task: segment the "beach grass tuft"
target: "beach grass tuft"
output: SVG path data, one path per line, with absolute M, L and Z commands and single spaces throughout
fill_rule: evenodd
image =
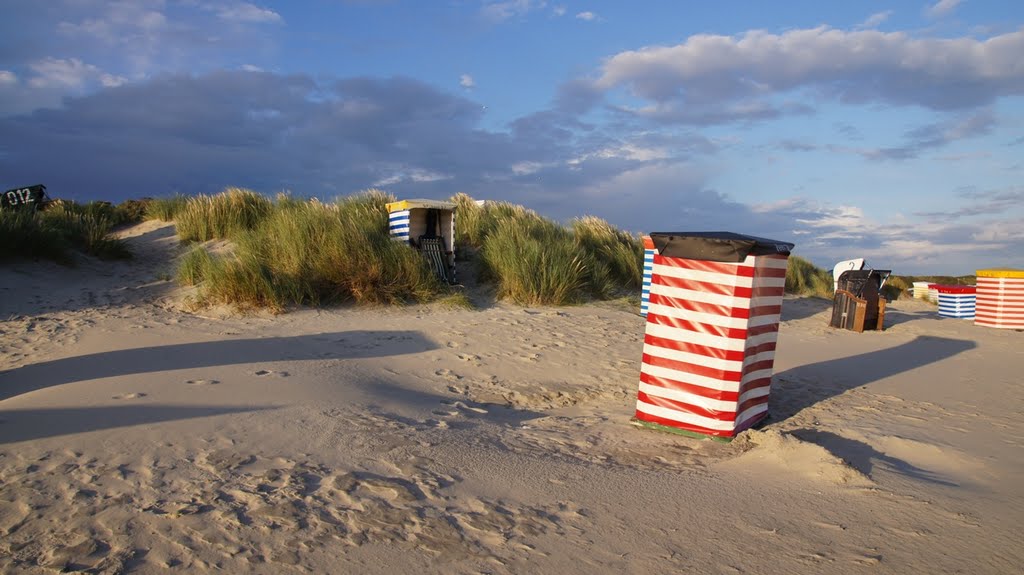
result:
M 786 293 L 830 299 L 833 297 L 833 280 L 831 272 L 814 266 L 811 262 L 802 257 L 791 255 L 788 260 L 785 282 L 785 289 Z
M 214 195 L 201 195 L 189 197 L 174 217 L 179 238 L 183 241 L 202 241 L 230 238 L 239 232 L 255 228 L 271 211 L 272 203 L 269 198 L 250 190 L 239 188 L 227 188 L 224 192 Z
M 188 202 L 188 196 L 177 194 L 163 198 L 153 198 L 147 203 L 144 216 L 148 219 L 169 222 L 176 221 L 179 215 L 184 209 Z
M 51 202 L 46 209 L 32 211 L 24 210 L 5 210 L 0 213 L 0 242 L 4 247 L 1 260 L 42 258 L 66 264 L 72 264 L 74 252 L 79 251 L 103 259 L 126 259 L 131 257 L 131 253 L 124 241 L 113 236 L 110 231 L 117 225 L 125 223 L 126 214 L 107 202 L 95 202 L 83 204 L 67 201 Z
M 431 300 L 445 289 L 419 253 L 392 239 L 388 233 L 386 203 L 395 198 L 375 189 L 328 204 L 315 200 L 295 200 L 288 196 L 279 196 L 276 202 L 267 201 L 267 207 L 254 222 L 237 222 L 224 226 L 226 237 L 235 244 L 231 254 L 220 256 L 200 253 L 201 247 L 186 255 L 179 266 L 178 280 L 185 285 L 201 285 L 201 299 L 207 303 L 231 304 L 243 308 L 265 308 L 278 312 L 290 305 L 317 305 L 353 301 L 359 303 L 396 303 Z M 225 200 L 213 197 L 202 200 L 204 208 Z M 238 194 L 230 190 L 224 194 Z
M 450 199 L 457 205 L 456 234 L 457 253 L 468 254 L 478 253 L 478 268 L 481 281 L 495 284 L 497 297 L 523 305 L 563 305 L 597 299 L 616 298 L 631 290 L 639 290 L 642 280 L 642 244 L 638 237 L 617 229 L 599 218 L 590 216 L 574 219 L 569 227 L 563 226 L 520 205 L 489 201 L 480 206 L 467 194 L 457 194 Z

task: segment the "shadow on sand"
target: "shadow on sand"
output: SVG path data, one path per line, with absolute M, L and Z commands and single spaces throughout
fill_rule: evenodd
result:
M 929 336 L 918 336 L 912 341 L 887 349 L 796 367 L 778 374 L 774 378 L 770 399 L 768 423 L 789 419 L 804 409 L 852 389 L 938 362 L 975 348 L 976 342 Z M 795 437 L 821 446 L 870 478 L 872 470 L 878 465 L 910 478 L 938 485 L 951 486 L 957 485 L 932 472 L 881 452 L 866 443 L 822 430 L 802 428 L 791 432 Z
M 868 477 L 872 477 L 872 472 L 876 466 L 883 466 L 894 472 L 909 478 L 938 485 L 956 487 L 960 484 L 942 478 L 937 474 L 881 452 L 866 443 L 829 432 L 811 429 L 799 429 L 791 432 L 793 436 L 805 441 L 817 444 L 843 460 L 849 465 Z
M 107 429 L 229 414 L 272 410 L 278 407 L 256 406 L 165 406 L 132 405 L 128 406 L 99 406 L 91 407 L 13 410 L 0 412 L 0 444 L 32 440 Z
M 359 330 L 297 336 L 213 341 L 117 350 L 48 361 L 0 372 L 0 401 L 37 390 L 69 383 L 102 378 L 183 369 L 264 362 L 367 358 L 418 353 L 437 348 L 436 344 L 417 331 L 373 331 Z
M 806 408 L 855 388 L 928 365 L 976 348 L 977 344 L 971 341 L 929 336 L 919 336 L 911 341 L 892 347 L 867 353 L 795 367 L 774 375 L 769 407 L 770 421 L 786 420 Z

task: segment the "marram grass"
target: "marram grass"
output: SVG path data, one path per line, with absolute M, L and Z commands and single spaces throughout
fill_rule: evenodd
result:
M 229 188 L 217 195 L 200 195 L 189 198 L 176 214 L 175 219 L 178 235 L 182 241 L 203 241 L 230 238 L 244 231 L 253 229 L 271 212 L 272 204 L 270 199 L 253 191 L 239 188 Z
M 830 299 L 833 297 L 833 278 L 830 272 L 817 267 L 802 257 L 791 255 L 788 260 L 785 282 L 785 293 L 808 296 L 812 296 Z
M 488 202 L 479 206 L 466 194 L 458 194 L 451 199 L 457 204 L 456 221 L 456 238 L 457 252 L 479 252 L 479 273 L 483 281 L 494 283 L 498 297 L 524 305 L 560 305 L 583 302 L 592 299 L 612 299 L 641 288 L 643 248 L 638 237 L 615 228 L 603 220 L 589 216 L 574 220 L 568 228 L 523 207 L 503 202 Z
M 179 215 L 184 209 L 188 202 L 189 197 L 179 194 L 168 197 L 151 199 L 147 204 L 145 210 L 145 218 L 152 219 L 168 222 L 177 220 Z
M 1 260 L 41 258 L 68 264 L 73 262 L 73 254 L 78 251 L 103 259 L 125 259 L 131 257 L 131 253 L 124 241 L 113 236 L 111 232 L 115 226 L 124 222 L 123 213 L 107 202 L 95 202 L 83 205 L 68 201 L 52 202 L 46 209 L 33 211 L 23 210 L 0 210 L 0 245 L 5 246 L 0 256 Z
M 182 258 L 177 278 L 184 284 L 200 284 L 200 302 L 214 304 L 229 304 L 244 308 L 267 308 L 278 312 L 290 305 L 319 305 L 350 301 L 361 303 L 395 303 L 431 300 L 446 289 L 434 275 L 421 255 L 404 244 L 392 240 L 388 233 L 386 205 L 393 197 L 373 190 L 330 204 L 314 201 L 298 201 L 282 195 L 275 203 L 268 201 L 268 209 L 250 229 L 238 225 L 229 235 L 235 244 L 231 255 L 219 256 L 193 252 Z

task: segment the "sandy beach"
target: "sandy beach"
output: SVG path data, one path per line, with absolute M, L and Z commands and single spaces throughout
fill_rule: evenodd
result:
M 148 221 L 123 231 L 137 257 L 125 263 L 84 260 L 74 269 L 37 261 L 0 266 L 0 570 L 6 573 L 834 573 L 1020 573 L 1024 562 L 1019 532 L 1024 516 L 1024 333 L 975 326 L 971 321 L 939 318 L 931 304 L 901 299 L 888 307 L 885 332 L 854 333 L 827 328 L 830 301 L 790 297 L 784 301 L 768 423 L 726 444 L 632 427 L 645 322 L 635 310 L 616 302 L 557 308 L 525 308 L 494 301 L 477 289 L 475 310 L 430 307 L 303 309 L 278 316 L 189 308 L 189 293 L 170 280 L 179 246 L 172 225 Z

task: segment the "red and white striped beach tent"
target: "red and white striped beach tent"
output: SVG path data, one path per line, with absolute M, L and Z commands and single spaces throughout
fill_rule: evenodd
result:
M 788 258 L 794 244 L 728 232 L 678 232 L 649 234 L 657 250 L 654 258 L 636 412 L 634 424 L 686 434 L 730 438 L 766 417 Z

